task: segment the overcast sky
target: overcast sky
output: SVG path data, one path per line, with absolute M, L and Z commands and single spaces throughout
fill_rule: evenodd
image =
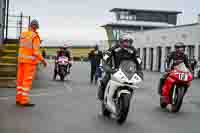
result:
M 181 24 L 192 23 L 197 21 L 197 14 L 200 13 L 200 0 L 10 0 L 10 6 L 12 10 L 14 9 L 18 12 L 23 11 L 25 15 L 29 15 L 39 20 L 41 29 L 40 30 L 41 36 L 50 40 L 103 40 L 107 39 L 105 30 L 99 26 L 111 21 L 111 13 L 108 11 L 113 8 L 126 8 L 147 9 L 170 10 L 174 10 L 181 11 L 184 13 L 178 17 L 178 23 Z

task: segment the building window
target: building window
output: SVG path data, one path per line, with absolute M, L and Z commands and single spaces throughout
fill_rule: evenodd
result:
M 136 15 L 129 15 L 128 20 L 132 21 L 136 21 Z
M 118 41 L 122 33 L 122 30 L 120 29 L 119 28 L 118 32 L 117 36 L 118 34 L 117 39 Z
M 113 34 L 112 32 L 113 36 L 113 40 L 116 40 L 117 38 L 117 34 L 116 29 L 113 29 Z
M 136 15 L 134 14 L 130 14 L 129 12 L 123 11 L 124 12 L 120 12 L 117 16 L 117 19 L 120 20 L 128 20 L 133 21 L 131 20 L 136 20 Z
M 120 32 L 120 29 L 113 29 L 113 40 L 119 40 L 120 34 L 121 30 Z
M 128 16 L 130 14 L 127 12 L 120 12 L 120 20 L 128 20 Z

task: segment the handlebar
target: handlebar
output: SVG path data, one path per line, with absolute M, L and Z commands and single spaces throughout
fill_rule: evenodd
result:
M 114 73 L 118 71 L 118 69 L 112 69 L 112 73 Z

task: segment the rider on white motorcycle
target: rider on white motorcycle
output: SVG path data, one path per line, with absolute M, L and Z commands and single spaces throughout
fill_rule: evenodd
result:
M 128 34 L 124 34 L 120 37 L 119 42 L 120 43 L 116 45 L 109 49 L 105 54 L 103 58 L 103 67 L 105 72 L 105 76 L 103 78 L 101 82 L 101 84 L 98 91 L 98 99 L 101 101 L 103 101 L 104 97 L 105 89 L 109 80 L 110 80 L 111 73 L 115 71 L 119 66 L 121 61 L 126 60 L 133 60 L 136 64 L 137 73 L 142 77 L 143 77 L 142 67 L 141 64 L 142 64 L 141 60 L 137 54 L 137 51 L 132 44 L 133 44 L 133 40 L 131 36 Z

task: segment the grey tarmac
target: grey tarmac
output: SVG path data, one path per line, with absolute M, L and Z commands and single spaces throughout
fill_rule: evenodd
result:
M 100 104 L 97 100 L 96 96 L 97 90 L 97 86 L 89 84 L 89 72 L 90 67 L 88 63 L 75 62 L 72 69 L 72 74 L 69 81 L 62 82 L 58 81 L 52 81 L 53 64 L 49 65 L 46 69 L 38 71 L 37 78 L 34 82 L 31 94 L 32 102 L 37 104 L 34 108 L 27 108 L 17 107 L 15 104 L 15 90 L 13 89 L 4 88 L 0 89 L 0 103 L 1 107 L 0 112 L 0 133 L 200 133 L 200 93 L 199 84 L 200 80 L 194 80 L 192 85 L 185 98 L 183 106 L 179 113 L 175 114 L 170 113 L 169 111 L 160 109 L 159 104 L 159 98 L 157 94 L 157 86 L 160 73 L 152 72 L 145 72 L 145 77 L 144 82 L 139 89 L 137 89 L 132 100 L 131 108 L 126 122 L 123 126 L 118 125 L 116 121 L 112 119 L 103 118 L 100 113 Z

